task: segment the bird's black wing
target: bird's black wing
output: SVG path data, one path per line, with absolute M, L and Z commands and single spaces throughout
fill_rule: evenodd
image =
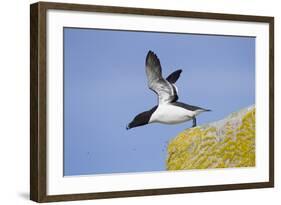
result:
M 179 70 L 177 70 L 170 74 L 166 79 L 168 82 L 174 84 L 178 79 L 179 78 L 182 71 L 180 68 Z
M 158 96 L 159 105 L 160 104 L 167 103 L 171 102 L 176 101 L 177 97 L 176 88 L 175 90 L 174 86 L 165 79 L 163 79 L 162 74 L 162 70 L 160 62 L 156 54 L 151 51 L 149 51 L 147 55 L 145 65 L 146 63 L 146 73 L 148 81 L 148 87 L 155 92 Z

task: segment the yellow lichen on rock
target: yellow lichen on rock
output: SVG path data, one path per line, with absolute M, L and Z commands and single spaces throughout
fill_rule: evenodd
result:
M 255 166 L 255 107 L 251 106 L 232 114 L 224 119 L 222 120 L 193 128 L 188 129 L 182 132 L 175 138 L 171 140 L 168 146 L 168 154 L 166 162 L 166 166 L 167 170 L 179 170 L 196 169 L 219 168 L 242 167 L 251 167 Z

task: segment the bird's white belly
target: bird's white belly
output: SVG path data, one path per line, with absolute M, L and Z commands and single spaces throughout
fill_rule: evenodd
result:
M 165 104 L 163 105 L 159 105 L 155 112 L 152 115 L 150 119 L 149 123 L 156 122 L 168 124 L 175 124 L 183 122 L 190 120 L 195 116 L 195 112 L 187 110 L 183 108 L 169 104 Z

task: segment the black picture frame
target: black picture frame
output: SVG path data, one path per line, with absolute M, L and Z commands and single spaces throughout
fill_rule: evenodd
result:
M 197 192 L 203 192 L 229 190 L 274 187 L 274 17 L 227 14 L 183 11 L 165 10 L 135 8 L 117 7 L 90 5 L 74 4 L 39 2 L 30 6 L 30 163 L 30 199 L 37 202 L 46 202 L 108 198 L 170 194 Z M 46 28 L 46 12 L 50 9 L 72 11 L 98 12 L 111 13 L 145 15 L 164 17 L 166 16 L 173 17 L 188 18 L 211 19 L 235 21 L 257 22 L 261 22 L 269 24 L 269 90 L 270 99 L 269 100 L 269 163 L 269 181 L 265 182 L 232 184 L 221 185 L 168 188 L 106 192 L 98 193 L 79 193 L 64 195 L 47 195 L 47 164 L 46 160 L 47 150 L 46 146 L 47 128 L 46 124 L 47 108 L 47 82 L 46 78 L 47 74 L 46 65 L 46 41 L 47 37 Z

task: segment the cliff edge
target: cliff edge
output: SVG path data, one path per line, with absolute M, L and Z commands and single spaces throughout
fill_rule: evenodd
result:
M 251 167 L 255 166 L 255 107 L 254 105 L 236 112 L 219 121 L 214 122 L 193 128 L 186 129 L 168 143 L 168 155 L 166 161 L 166 169 L 169 170 L 205 169 L 210 168 L 219 168 L 242 167 Z

